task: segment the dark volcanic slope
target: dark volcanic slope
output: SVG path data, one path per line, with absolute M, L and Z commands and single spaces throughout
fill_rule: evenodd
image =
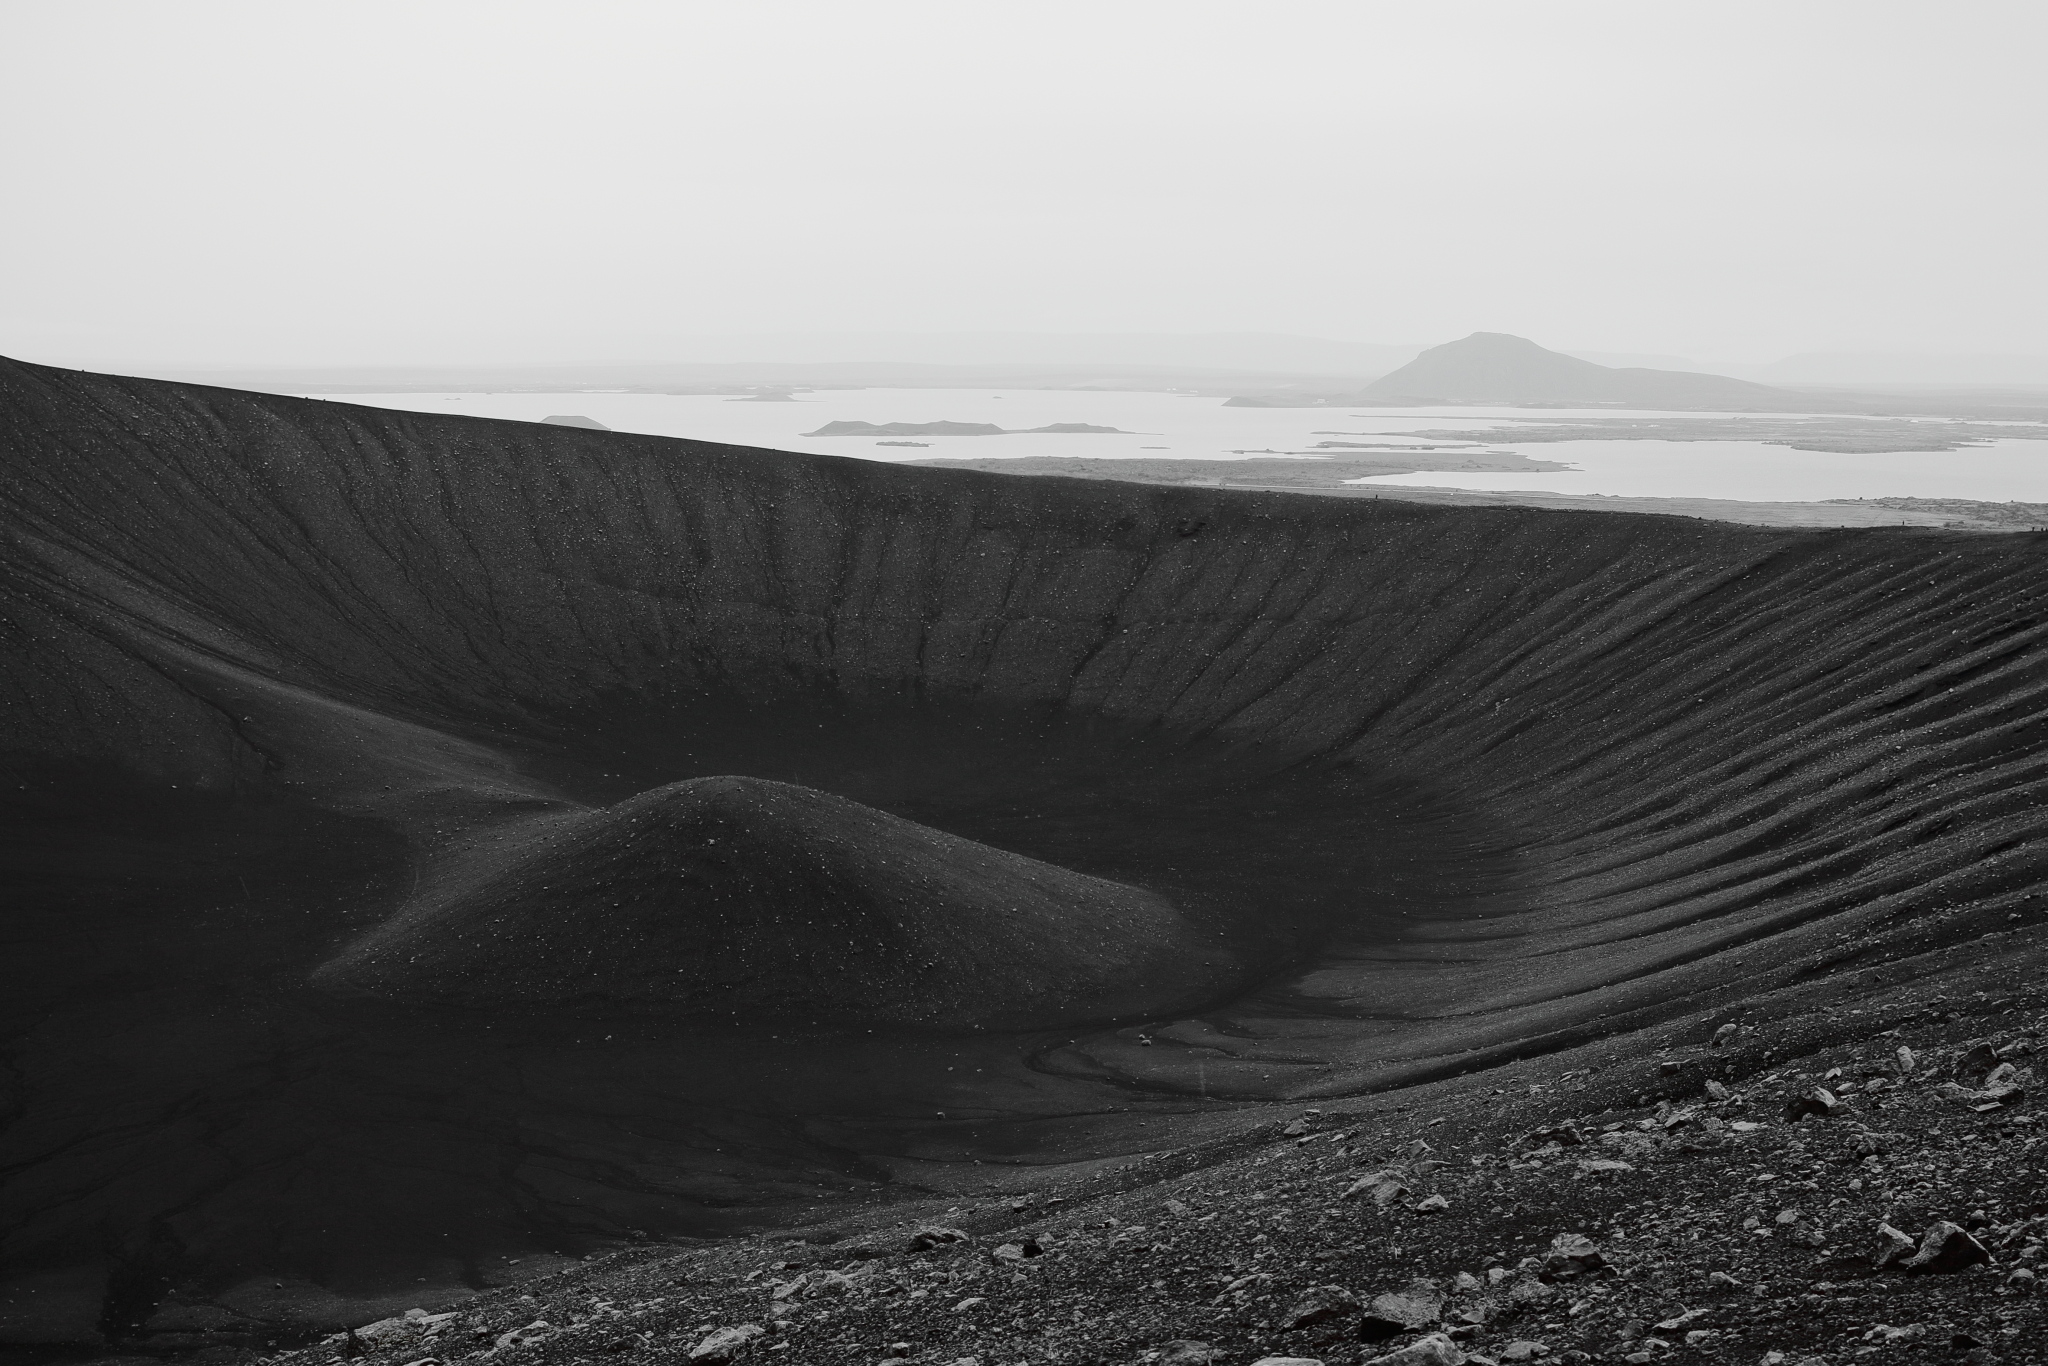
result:
M 1226 1125 L 1234 1102 L 1346 1092 L 1469 1071 L 1661 1019 L 1734 1010 L 1845 965 L 1890 962 L 2040 916 L 2047 554 L 2038 535 L 1769 531 L 1669 518 L 1362 501 L 913 468 L 528 424 L 429 416 L 0 364 L 0 746 L 7 758 L 6 1130 L 0 1137 L 6 1275 L 43 1279 L 15 1336 L 122 1337 L 187 1280 L 286 1318 L 352 1297 L 478 1284 L 482 1255 L 574 1248 L 633 1228 L 699 1232 L 890 1181 L 944 1185 L 996 1156 L 1035 1161 L 1143 1150 L 1160 1129 Z M 939 1039 L 845 1029 L 789 1039 L 836 1006 L 828 965 L 762 932 L 763 969 L 801 967 L 756 996 L 767 1036 L 720 1039 L 535 1008 L 581 980 L 644 981 L 641 937 L 575 934 L 590 892 L 660 886 L 679 846 L 632 836 L 635 814 L 670 810 L 677 783 L 721 774 L 788 782 L 873 808 L 901 867 L 836 862 L 813 824 L 751 839 L 810 859 L 765 874 L 916 901 L 912 922 L 1031 882 L 1026 859 L 1158 897 L 1057 893 L 1073 944 L 1033 958 L 1051 931 L 990 924 L 911 988 L 956 1020 L 978 993 L 1044 1030 Z M 1196 1013 L 1092 1030 L 1059 1025 L 1102 986 L 1101 933 L 1127 938 L 1164 901 L 1202 931 L 1133 965 L 1143 1010 L 1233 962 L 1257 980 Z M 322 961 L 397 973 L 402 943 L 429 984 L 459 981 L 464 1010 L 328 997 L 307 983 Z M 496 915 L 502 891 L 555 965 L 463 939 Z
M 952 1027 L 1013 1027 L 1149 1015 L 1196 1004 L 1229 982 L 1214 944 L 1206 944 L 1167 902 L 1144 892 L 935 831 L 840 798 L 781 783 L 722 776 L 685 781 L 552 826 L 411 908 L 320 969 L 314 980 L 330 987 L 483 1006 L 523 1003 L 673 1007 L 695 1014 L 757 1019 L 765 1013 L 822 1022 Z
M 1748 381 L 1703 373 L 1603 366 L 1549 350 L 1521 337 L 1483 332 L 1427 350 L 1410 363 L 1374 381 L 1362 393 L 1369 398 L 1526 404 L 1623 404 L 1651 408 L 1779 408 L 1803 402 L 1786 391 Z

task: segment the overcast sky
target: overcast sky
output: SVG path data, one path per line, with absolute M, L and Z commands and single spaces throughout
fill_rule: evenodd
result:
M 1755 360 L 1812 349 L 2048 352 L 2047 5 L 2038 0 L 1666 0 L 1349 3 L 1174 0 L 735 0 L 628 3 L 0 0 L 1 351 L 69 363 L 505 362 L 663 358 L 692 334 L 811 331 L 1282 332 L 1359 341 L 1436 342 L 1481 329 L 1515 332 L 1557 347 Z

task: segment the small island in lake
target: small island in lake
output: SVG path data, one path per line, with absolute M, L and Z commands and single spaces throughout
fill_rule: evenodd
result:
M 812 437 L 829 436 L 976 436 L 1014 434 L 1127 434 L 1116 428 L 1082 423 L 1057 423 L 1031 429 L 1006 429 L 994 424 L 941 421 L 924 423 L 895 422 L 876 424 L 859 421 L 834 421 L 803 435 Z

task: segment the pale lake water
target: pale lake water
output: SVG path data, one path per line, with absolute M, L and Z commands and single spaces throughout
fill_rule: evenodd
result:
M 669 395 L 615 392 L 344 394 L 314 396 L 378 407 L 533 421 L 552 415 L 583 415 L 620 431 L 891 461 L 952 457 L 1085 456 L 1129 458 L 1228 459 L 1258 454 L 1314 454 L 1319 441 L 1411 441 L 1405 434 L 1428 429 L 1502 427 L 1502 438 L 1483 447 L 1568 464 L 1568 471 L 1507 473 L 1431 472 L 1373 478 L 1359 483 L 1562 494 L 1784 501 L 1900 496 L 2048 502 L 2048 442 L 2018 439 L 1944 452 L 1849 454 L 1800 451 L 1752 440 L 1514 442 L 1514 427 L 1533 415 L 1514 408 L 1288 409 L 1225 407 L 1223 399 L 1148 392 L 1048 390 L 860 389 L 801 393 L 793 402 L 756 402 L 715 395 Z M 993 423 L 1013 430 L 1065 422 L 1118 427 L 1126 434 L 1042 434 L 920 438 L 927 447 L 877 446 L 875 437 L 807 437 L 801 434 L 835 420 Z M 1738 421 L 1745 415 L 1544 409 L 1542 421 L 1670 416 Z

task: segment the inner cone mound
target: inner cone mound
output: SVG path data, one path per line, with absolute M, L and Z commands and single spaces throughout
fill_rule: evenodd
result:
M 390 921 L 318 969 L 314 981 L 332 990 L 461 1005 L 597 1005 L 725 1017 L 943 1028 L 1026 1028 L 1149 1014 L 1197 1003 L 1231 984 L 1226 956 L 1161 896 L 946 834 L 807 787 L 742 777 L 713 777 L 674 783 L 597 811 L 530 825 Z

